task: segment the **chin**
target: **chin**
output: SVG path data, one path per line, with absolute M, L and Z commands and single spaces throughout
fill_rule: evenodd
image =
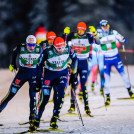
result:
M 64 52 L 59 52 L 59 54 L 62 54 Z
M 81 36 L 85 34 L 77 34 L 80 36 Z
M 29 51 L 31 52 L 35 51 L 33 50 L 35 49 L 31 50 Z

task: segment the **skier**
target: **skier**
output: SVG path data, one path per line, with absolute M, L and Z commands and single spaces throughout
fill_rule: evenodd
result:
M 43 50 L 48 47 L 52 46 L 54 42 L 54 40 L 56 37 L 56 36 L 55 32 L 51 31 L 49 33 L 48 31 L 46 38 L 47 40 L 42 41 L 40 44 L 43 48 Z
M 37 128 L 39 126 L 41 117 L 46 105 L 49 101 L 50 93 L 53 86 L 57 97 L 54 97 L 54 104 L 53 115 L 50 122 L 50 126 L 53 128 L 58 128 L 57 121 L 57 120 L 59 117 L 60 110 L 62 107 L 64 99 L 64 89 L 66 88 L 67 84 L 67 76 L 68 72 L 67 67 L 67 61 L 69 57 L 72 59 L 72 68 L 73 70 L 71 75 L 70 82 L 73 88 L 76 88 L 77 84 L 77 72 L 76 74 L 77 68 L 77 58 L 75 54 L 67 44 L 65 47 L 65 42 L 63 38 L 61 37 L 56 37 L 54 41 L 54 45 L 53 45 L 50 47 L 45 49 L 45 51 L 43 51 L 42 58 L 40 58 L 39 67 L 43 67 L 45 61 L 45 72 L 43 80 L 42 91 L 44 96 L 42 101 L 40 107 L 39 111 L 37 115 L 34 123 L 30 125 L 29 131 L 35 131 Z
M 86 35 L 85 31 L 86 33 L 86 23 L 82 22 L 80 22 L 77 24 L 77 28 L 78 32 L 73 32 L 69 34 L 68 35 L 67 40 L 68 42 L 71 41 L 70 45 L 72 42 L 72 48 L 73 48 L 75 53 L 76 53 L 78 60 L 78 66 L 77 73 L 78 73 L 80 77 L 81 87 L 82 87 L 84 103 L 85 107 L 85 111 L 87 115 L 91 116 L 91 112 L 89 108 L 88 99 L 88 93 L 86 87 L 87 78 L 88 70 L 88 63 L 89 53 L 91 45 L 89 42 L 93 40 L 93 35 L 88 33 Z M 71 105 L 68 111 L 69 113 L 73 113 L 71 112 L 75 111 L 75 101 L 74 96 L 72 90 L 71 91 Z
M 38 27 L 35 33 L 35 36 L 37 40 L 37 44 L 39 44 L 43 41 L 46 40 L 47 31 L 46 30 L 44 27 L 45 26 L 41 23 Z
M 19 56 L 19 66 L 20 64 L 19 70 L 16 75 L 13 81 L 10 86 L 8 94 L 3 98 L 0 104 L 0 113 L 4 109 L 10 100 L 15 96 L 18 91 L 23 85 L 24 83 L 28 81 L 29 83 L 29 87 L 30 105 L 30 110 L 29 121 L 31 124 L 34 119 L 36 114 L 36 99 L 35 99 L 36 94 L 35 90 L 36 84 L 36 77 L 37 71 L 36 66 L 38 62 L 39 56 L 40 58 L 40 54 L 42 50 L 42 48 L 38 45 L 36 44 L 36 40 L 35 36 L 31 35 L 28 35 L 26 39 L 26 43 L 23 43 L 19 45 L 13 49 L 12 58 L 11 65 L 10 63 L 9 69 L 12 73 L 13 70 L 17 70 L 16 62 L 17 56 L 18 54 Z M 41 79 L 42 74 L 42 70 L 39 70 L 39 73 Z
M 89 61 L 89 73 L 92 69 L 92 83 L 91 88 L 93 92 L 94 90 L 94 85 L 97 75 L 97 71 L 99 67 L 99 70 L 101 82 L 100 94 L 103 95 L 104 85 L 105 81 L 104 74 L 104 56 L 101 50 L 101 49 L 100 45 L 99 45 L 94 42 L 92 46 L 93 47 L 92 54 L 92 59 L 90 63 Z M 94 26 L 89 26 L 89 31 L 94 34 L 94 37 L 97 37 L 97 32 Z
M 54 43 L 54 38 L 55 40 L 56 36 L 55 32 L 51 31 L 49 32 L 48 32 L 46 36 L 46 40 L 43 41 L 39 44 L 43 49 L 44 50 L 47 48 L 51 47 Z M 38 113 L 40 106 L 40 102 L 43 98 L 43 94 L 41 89 L 38 95 L 38 99 L 37 108 L 37 113 Z M 44 76 L 45 70 L 44 68 L 43 74 Z M 55 93 L 54 96 L 55 97 L 56 97 Z M 45 66 L 44 67 L 45 69 Z M 54 91 L 55 91 L 55 90 L 54 89 Z
M 91 46 L 93 46 L 92 55 L 92 59 L 89 63 L 89 67 L 88 68 L 89 70 L 87 71 L 91 72 L 92 70 L 92 81 L 91 90 L 94 91 L 94 85 L 96 80 L 97 74 L 98 69 L 99 69 L 100 75 L 101 85 L 100 90 L 100 94 L 103 95 L 104 85 L 105 80 L 104 77 L 104 61 L 103 63 L 104 58 L 102 52 L 101 54 L 100 46 L 95 44 L 95 43 Z
M 119 73 L 124 82 L 130 96 L 131 97 L 132 97 L 133 99 L 134 95 L 131 89 L 131 85 L 130 82 L 125 73 L 123 64 L 120 59 L 120 58 L 116 44 L 116 40 L 117 40 L 123 43 L 127 43 L 127 39 L 126 39 L 120 34 L 115 30 L 113 30 L 111 29 L 109 24 L 107 20 L 101 20 L 99 24 L 100 24 L 100 29 L 98 29 L 98 35 L 100 39 L 100 43 L 102 50 L 104 54 L 104 64 L 105 80 L 105 88 L 106 100 L 105 104 L 106 106 L 110 105 L 110 94 L 109 87 L 110 77 L 111 67 L 113 64 Z

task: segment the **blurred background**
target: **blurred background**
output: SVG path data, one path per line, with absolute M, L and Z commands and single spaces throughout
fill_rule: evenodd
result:
M 125 49 L 134 50 L 134 0 L 0 0 L 0 68 L 7 68 L 10 63 L 10 59 L 11 51 L 15 46 L 21 43 L 25 42 L 27 35 L 31 34 L 35 34 L 36 31 L 39 25 L 41 25 L 48 31 L 53 30 L 59 37 L 63 32 L 64 27 L 69 26 L 71 29 L 71 31 L 76 31 L 76 27 L 78 22 L 82 21 L 86 22 L 87 26 L 92 25 L 96 27 L 99 25 L 99 21 L 105 19 L 109 21 L 111 28 L 116 30 L 128 39 L 128 42 Z M 127 55 L 128 64 L 134 64 L 134 55 L 133 51 L 126 54 Z M 122 61 L 124 62 L 124 58 L 123 53 L 120 53 Z

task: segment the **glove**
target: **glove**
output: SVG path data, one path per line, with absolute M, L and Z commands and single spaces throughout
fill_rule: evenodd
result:
M 42 86 L 41 79 L 39 78 L 37 78 L 35 86 L 33 89 L 34 92 L 39 92 L 40 91 Z
M 71 63 L 67 63 L 67 66 L 68 72 L 71 68 Z
M 90 63 L 92 59 L 92 55 L 90 53 L 88 60 Z
M 124 42 L 124 43 L 128 43 L 128 41 L 125 37 Z
M 71 85 L 73 89 L 76 89 L 78 84 L 78 82 L 77 73 L 73 74 L 71 72 L 70 80 L 69 81 L 69 85 Z
M 97 32 L 94 26 L 89 26 L 89 30 L 92 34 L 93 33 L 94 36 L 98 35 L 97 34 Z
M 64 34 L 69 34 L 70 32 L 70 27 L 65 27 L 64 30 Z
M 9 69 L 12 73 L 14 69 L 17 71 L 17 69 L 16 65 L 9 64 L 11 65 L 9 65 Z

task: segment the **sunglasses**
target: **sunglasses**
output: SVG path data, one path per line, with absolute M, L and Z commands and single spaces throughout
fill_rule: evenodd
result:
M 80 33 L 84 34 L 86 32 L 83 30 L 78 30 L 78 33 Z
M 109 28 L 110 27 L 109 24 L 105 24 L 107 25 L 103 25 L 100 27 L 105 28 Z
M 56 47 L 55 46 L 56 50 L 60 50 L 58 51 L 63 50 L 65 49 L 65 46 L 61 46 L 63 47 Z
M 37 45 L 35 44 L 28 44 L 30 43 L 26 44 L 30 47 L 32 47 L 33 45 L 33 47 Z

